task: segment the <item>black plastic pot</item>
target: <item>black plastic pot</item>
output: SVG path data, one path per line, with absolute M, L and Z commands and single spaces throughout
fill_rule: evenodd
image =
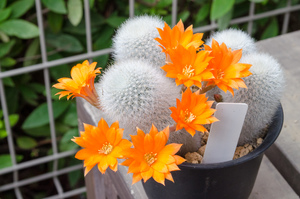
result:
M 167 180 L 165 186 L 162 185 L 156 182 L 151 178 L 145 183 L 143 183 L 144 188 L 149 199 L 195 199 L 199 198 L 204 199 L 247 199 L 252 191 L 264 152 L 274 143 L 280 133 L 283 122 L 283 111 L 281 105 L 277 111 L 272 123 L 269 127 L 265 138 L 262 144 L 256 149 L 254 151 L 243 157 L 235 160 L 214 164 L 198 164 L 184 163 L 179 166 L 181 171 L 172 172 L 172 174 L 175 184 Z

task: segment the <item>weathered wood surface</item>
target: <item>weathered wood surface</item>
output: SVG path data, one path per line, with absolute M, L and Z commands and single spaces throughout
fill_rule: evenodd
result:
M 266 156 L 264 156 L 261 164 L 255 184 L 249 199 L 299 199 L 299 197 L 293 190 Z
M 258 42 L 257 44 L 260 50 L 273 56 L 281 63 L 285 73 L 287 87 L 283 98 L 281 101 L 284 112 L 284 125 L 281 134 L 276 142 L 266 153 L 268 158 L 264 157 L 263 161 L 261 165 L 257 179 L 249 199 L 285 198 L 290 199 L 299 198 L 300 192 L 300 109 L 300 94 L 299 90 L 300 86 L 300 31 L 296 32 Z M 128 175 L 125 167 L 119 167 L 119 171 L 115 173 L 111 171 L 107 172 L 107 176 L 102 175 L 95 167 L 86 177 L 87 195 L 89 199 L 102 199 L 128 198 L 145 199 L 147 198 L 140 182 L 131 187 L 131 177 Z M 77 107 L 80 123 L 84 122 L 95 125 L 101 117 L 100 113 L 82 100 L 78 99 Z
M 286 87 L 284 95 L 281 101 L 284 112 L 284 125 L 281 134 L 274 145 L 266 153 L 270 160 L 283 176 L 298 195 L 300 195 L 300 118 L 300 62 L 300 31 L 291 33 L 258 42 L 257 44 L 260 50 L 269 54 L 276 58 L 282 66 L 285 73 Z
M 87 195 L 88 199 L 134 199 L 132 198 L 141 199 L 147 198 L 147 197 L 142 187 L 141 182 L 131 185 L 132 180 L 131 175 L 127 174 L 127 170 L 126 167 L 118 166 L 118 171 L 114 172 L 109 169 L 107 170 L 105 175 L 103 175 L 99 172 L 96 166 L 86 175 L 85 180 L 87 191 Z M 90 105 L 85 101 L 83 99 L 77 98 L 77 109 L 79 124 L 79 129 L 83 131 L 83 123 L 87 123 L 93 125 L 97 125 L 97 122 L 101 119 L 101 112 Z

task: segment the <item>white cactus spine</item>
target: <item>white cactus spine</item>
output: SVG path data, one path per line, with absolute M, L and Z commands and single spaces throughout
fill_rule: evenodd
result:
M 224 102 L 232 102 L 239 103 L 239 102 L 248 104 L 248 110 L 239 140 L 239 145 L 242 145 L 246 143 L 251 142 L 260 137 L 263 133 L 264 128 L 270 123 L 279 105 L 280 101 L 279 101 L 282 95 L 284 87 L 284 77 L 283 72 L 279 63 L 271 56 L 267 54 L 261 53 L 252 53 L 242 57 L 240 61 L 242 63 L 248 63 L 253 65 L 250 70 L 253 74 L 245 78 L 244 79 L 246 86 L 247 84 L 248 89 L 240 88 L 239 90 L 235 90 L 234 98 L 230 93 L 224 93 L 222 90 L 221 92 Z
M 230 28 L 222 31 L 213 33 L 206 41 L 205 45 L 211 46 L 212 42 L 212 39 L 214 39 L 220 44 L 225 43 L 227 47 L 231 48 L 232 50 L 236 50 L 243 49 L 243 55 L 249 54 L 249 53 L 257 51 L 255 43 L 253 38 L 252 38 L 246 33 L 241 30 L 235 29 Z
M 145 15 L 127 19 L 129 20 L 125 21 L 117 31 L 115 36 L 113 39 L 113 55 L 116 61 L 120 61 L 133 58 L 145 60 L 151 63 L 158 68 L 165 64 L 165 56 L 160 47 L 158 45 L 160 44 L 153 38 L 159 37 L 159 33 L 157 28 L 164 28 L 164 22 L 161 18 L 154 16 L 149 16 Z

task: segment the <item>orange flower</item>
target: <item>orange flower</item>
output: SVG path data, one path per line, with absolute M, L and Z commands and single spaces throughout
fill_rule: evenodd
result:
M 215 78 L 208 81 L 207 86 L 214 85 L 218 86 L 219 88 L 225 92 L 229 91 L 233 96 L 234 94 L 233 89 L 240 89 L 238 87 L 247 88 L 244 82 L 241 78 L 247 77 L 252 74 L 249 70 L 251 64 L 238 63 L 241 58 L 242 54 L 242 49 L 233 51 L 229 48 L 223 43 L 219 46 L 218 42 L 213 39 L 212 43 L 212 47 L 205 45 L 205 50 L 211 51 L 210 56 L 214 57 L 210 62 L 208 67 L 211 68 L 213 74 Z
M 197 87 L 202 87 L 201 81 L 206 80 L 213 78 L 213 75 L 207 67 L 209 62 L 211 58 L 208 51 L 200 51 L 197 53 L 195 48 L 192 46 L 186 49 L 179 44 L 176 51 L 170 51 L 170 58 L 172 62 L 166 62 L 168 63 L 161 68 L 167 72 L 166 76 L 172 78 L 176 78 L 175 80 L 177 85 L 183 84 L 187 87 L 194 85 L 199 86 Z
M 137 128 L 137 135 L 131 136 L 134 147 L 127 150 L 125 157 L 128 158 L 121 164 L 128 167 L 128 173 L 133 173 L 133 178 L 132 185 L 142 179 L 146 182 L 149 178 L 153 177 L 154 180 L 164 185 L 166 178 L 174 183 L 172 176 L 170 172 L 172 171 L 181 170 L 176 166 L 185 161 L 185 159 L 175 154 L 180 150 L 181 144 L 177 144 L 173 143 L 165 146 L 169 137 L 169 127 L 159 132 L 153 124 L 149 134 L 146 134 L 141 130 Z
M 199 48 L 204 42 L 201 40 L 203 36 L 203 33 L 199 33 L 193 34 L 193 25 L 189 26 L 186 30 L 184 30 L 184 26 L 181 20 L 180 20 L 177 25 L 174 26 L 172 30 L 166 22 L 163 30 L 159 28 L 157 28 L 159 32 L 161 38 L 155 38 L 155 40 L 159 42 L 161 44 L 160 46 L 167 55 L 170 51 L 177 48 L 179 44 L 180 45 L 181 45 L 185 48 L 190 48 L 188 47 L 193 46 L 198 50 Z
M 192 93 L 192 91 L 188 88 L 182 95 L 182 100 L 177 99 L 177 107 L 171 107 L 170 109 L 172 112 L 171 116 L 177 124 L 176 127 L 176 131 L 185 128 L 185 130 L 193 136 L 195 135 L 195 130 L 203 132 L 207 131 L 202 125 L 206 124 L 210 124 L 219 120 L 211 115 L 215 112 L 215 109 L 210 109 L 214 101 L 207 101 L 205 94 Z
M 55 95 L 60 95 L 59 98 L 66 96 L 67 96 L 67 99 L 77 97 L 81 97 L 85 99 L 90 103 L 96 107 L 99 108 L 98 96 L 94 87 L 94 81 L 97 74 L 100 74 L 100 68 L 95 69 L 97 63 L 95 61 L 91 64 L 89 64 L 88 59 L 81 64 L 78 64 L 72 68 L 71 73 L 71 77 L 73 78 L 62 78 L 58 79 L 58 83 L 52 86 L 58 89 L 62 89 L 66 91 L 63 91 L 59 92 Z
M 75 137 L 71 140 L 83 148 L 76 153 L 75 158 L 80 160 L 84 160 L 85 176 L 97 163 L 99 171 L 103 174 L 108 167 L 114 171 L 118 171 L 117 170 L 118 163 L 117 158 L 123 158 L 124 151 L 131 147 L 132 143 L 125 139 L 122 139 L 123 133 L 123 129 L 119 128 L 118 122 L 115 122 L 109 127 L 105 120 L 102 117 L 97 126 L 98 127 L 87 124 L 84 124 L 85 131 L 80 132 L 80 137 Z

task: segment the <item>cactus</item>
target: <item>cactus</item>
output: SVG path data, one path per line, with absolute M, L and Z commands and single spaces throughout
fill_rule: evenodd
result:
M 118 120 L 122 128 L 124 128 L 124 134 L 125 138 L 130 139 L 129 134 L 136 135 L 136 127 L 138 127 L 145 132 L 149 132 L 153 123 L 159 130 L 163 130 L 167 126 L 172 126 L 174 122 L 170 115 L 171 113 L 169 107 L 176 105 L 176 98 L 181 98 L 180 87 L 177 87 L 174 81 L 166 77 L 156 68 L 147 62 L 143 62 L 142 60 L 127 60 L 125 61 L 117 62 L 115 65 L 111 66 L 103 76 L 100 83 L 96 88 L 101 100 L 101 106 L 105 115 L 109 122 Z M 189 143 L 181 149 L 181 152 L 188 152 L 185 150 L 190 150 L 197 151 L 200 145 L 200 138 L 196 139 L 185 132 L 177 131 L 179 132 L 172 132 L 170 136 L 169 142 L 175 142 L 184 144 Z
M 164 53 L 161 53 L 161 49 L 158 42 L 153 39 L 159 37 L 159 33 L 156 28 L 163 28 L 164 24 L 163 20 L 158 17 L 144 15 L 142 16 L 131 18 L 124 22 L 121 26 L 117 31 L 115 36 L 113 39 L 113 55 L 116 61 L 124 60 L 134 58 L 139 59 L 146 60 L 153 64 L 155 68 L 156 67 L 162 67 L 165 63 L 165 57 Z
M 249 54 L 249 53 L 257 51 L 256 48 L 256 46 L 254 42 L 254 39 L 252 38 L 246 33 L 240 30 L 230 28 L 213 34 L 207 39 L 205 44 L 209 46 L 211 46 L 212 42 L 212 39 L 214 39 L 220 44 L 224 43 L 230 48 L 233 50 L 236 50 L 243 49 L 243 55 Z
M 244 79 L 246 86 L 247 84 L 248 89 L 241 88 L 240 90 L 235 90 L 234 98 L 228 91 L 227 93 L 221 92 L 224 102 L 244 103 L 248 104 L 248 110 L 242 130 L 239 140 L 239 145 L 254 141 L 257 137 L 263 136 L 264 130 L 263 130 L 271 121 L 278 107 L 280 98 L 283 92 L 284 84 L 284 79 L 283 72 L 279 63 L 271 56 L 267 54 L 261 53 L 252 53 L 242 57 L 240 61 L 242 63 L 248 63 L 253 65 L 250 70 L 253 74 L 245 78 Z
M 144 62 L 140 60 L 127 60 L 125 61 L 118 62 L 109 68 L 104 74 L 99 87 L 96 88 L 100 98 L 103 111 L 114 121 L 118 120 L 120 122 L 120 126 L 124 127 L 125 132 L 132 134 L 136 132 L 136 126 L 146 132 L 150 130 L 152 123 L 160 130 L 163 130 L 166 126 L 174 124 L 170 116 L 171 112 L 169 109 L 170 106 L 174 106 L 176 102 L 176 98 L 180 98 L 180 88 L 170 79 L 162 75 L 160 71 L 147 62 Z

